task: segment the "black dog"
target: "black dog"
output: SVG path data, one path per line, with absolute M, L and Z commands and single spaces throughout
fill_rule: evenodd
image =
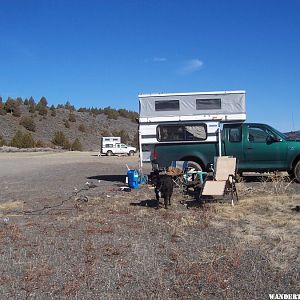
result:
M 155 191 L 157 203 L 157 209 L 159 206 L 159 200 L 161 196 L 164 200 L 164 204 L 166 210 L 168 207 L 166 206 L 171 205 L 171 197 L 173 193 L 173 181 L 171 176 L 167 175 L 160 175 L 158 171 L 154 171 L 154 173 L 151 178 L 151 180 L 155 187 Z

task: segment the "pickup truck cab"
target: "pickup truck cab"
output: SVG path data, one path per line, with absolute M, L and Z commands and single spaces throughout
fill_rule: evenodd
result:
M 291 177 L 295 178 L 300 183 L 300 141 L 290 139 L 284 134 L 280 132 L 268 125 L 257 123 L 229 123 L 223 125 L 221 147 L 222 155 L 233 156 L 237 157 L 238 161 L 238 172 L 241 173 L 247 171 L 255 172 L 276 171 L 287 171 Z M 155 145 L 151 160 L 158 164 L 160 168 L 169 166 L 172 161 L 186 160 L 192 166 L 198 169 L 206 170 L 208 166 L 214 162 L 214 157 L 219 155 L 219 147 L 218 142 L 195 142 L 191 143 L 187 142 L 174 142 L 170 143 L 160 143 Z

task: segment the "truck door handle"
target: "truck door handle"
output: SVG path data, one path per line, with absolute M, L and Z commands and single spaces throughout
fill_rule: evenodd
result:
M 246 148 L 249 150 L 250 150 L 254 149 L 251 147 Z

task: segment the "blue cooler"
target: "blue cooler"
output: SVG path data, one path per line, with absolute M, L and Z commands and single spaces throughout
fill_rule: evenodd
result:
M 127 174 L 128 178 L 128 184 L 130 188 L 134 189 L 139 188 L 139 174 L 137 170 L 133 169 L 134 170 L 128 170 Z

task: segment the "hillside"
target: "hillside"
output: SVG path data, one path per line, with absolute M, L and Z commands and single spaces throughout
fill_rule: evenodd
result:
M 290 137 L 288 138 L 296 139 L 300 139 L 300 130 L 296 131 L 292 131 L 287 133 L 287 135 Z
M 96 114 L 89 111 L 78 111 L 71 109 L 66 109 L 61 105 L 56 108 L 51 110 L 45 106 L 46 112 L 41 116 L 38 110 L 31 114 L 28 110 L 28 105 L 20 104 L 18 107 L 18 116 L 10 112 L 0 116 L 0 139 L 4 140 L 6 144 L 9 144 L 16 133 L 19 130 L 25 133 L 30 133 L 34 140 L 45 147 L 54 147 L 52 142 L 55 132 L 60 131 L 66 136 L 71 144 L 77 137 L 82 145 L 83 150 L 90 150 L 95 151 L 99 150 L 100 140 L 100 136 L 119 135 L 123 136 L 123 142 L 131 144 L 136 144 L 135 140 L 137 132 L 137 124 L 131 119 L 119 116 L 114 116 L 110 119 L 108 115 L 101 113 Z M 26 117 L 32 119 L 35 126 L 35 131 L 30 131 L 24 128 L 19 122 Z M 55 113 L 51 113 L 54 109 Z
M 37 105 L 32 98 L 24 101 L 20 98 L 15 99 L 9 98 L 4 104 L 0 96 L 0 147 L 4 144 L 10 145 L 17 132 L 21 132 L 27 135 L 24 140 L 28 139 L 29 133 L 33 139 L 32 143 L 37 147 L 54 147 L 53 140 L 56 132 L 62 132 L 68 142 L 62 146 L 66 149 L 70 149 L 73 142 L 78 139 L 81 145 L 81 150 L 91 151 L 95 151 L 99 150 L 101 136 L 121 136 L 122 142 L 137 146 L 137 137 L 138 127 L 135 118 L 137 113 L 128 111 L 124 109 L 115 110 L 109 107 L 103 109 L 93 108 L 81 108 L 76 111 L 74 107 L 68 102 L 64 105 L 58 105 L 56 109 L 52 104 L 50 109 L 47 105 L 47 101 L 43 96 Z M 300 139 L 300 130 L 286 133 L 291 138 L 296 139 Z M 23 147 L 33 147 L 28 145 Z

